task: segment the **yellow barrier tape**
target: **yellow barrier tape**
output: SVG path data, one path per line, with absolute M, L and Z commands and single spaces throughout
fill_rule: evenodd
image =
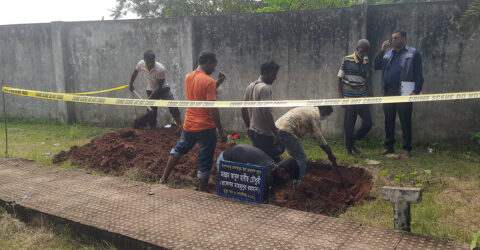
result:
M 24 96 L 53 100 L 75 102 L 113 105 L 136 106 L 178 107 L 192 107 L 215 108 L 233 108 L 256 107 L 288 107 L 311 106 L 327 106 L 369 104 L 398 103 L 409 102 L 446 101 L 452 100 L 480 99 L 480 91 L 418 95 L 404 96 L 393 96 L 358 98 L 332 99 L 296 100 L 260 101 L 197 101 L 175 100 L 145 100 L 121 98 L 97 97 L 89 97 L 78 95 L 29 90 L 7 87 L 1 89 L 6 93 L 14 94 Z
M 72 93 L 65 93 L 53 92 L 39 91 L 39 92 L 55 94 L 60 94 L 79 95 L 88 95 L 102 93 L 109 92 L 122 89 L 128 87 L 128 83 L 127 85 L 123 85 L 113 88 L 102 90 L 88 92 Z M 10 88 L 12 89 L 24 91 L 34 91 L 36 90 L 32 90 L 17 88 Z M 8 87 L 3 87 L 6 88 Z

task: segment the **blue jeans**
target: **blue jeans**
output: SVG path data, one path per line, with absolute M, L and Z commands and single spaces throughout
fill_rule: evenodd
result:
M 284 131 L 280 131 L 278 134 L 279 138 L 286 148 L 287 151 L 290 155 L 297 163 L 300 169 L 300 175 L 299 179 L 301 179 L 305 173 L 306 171 L 306 165 L 307 161 L 306 159 L 306 155 L 303 149 L 303 147 L 300 141 L 292 134 Z
M 219 156 L 217 158 L 216 164 L 218 171 L 220 166 L 220 161 L 224 161 L 223 153 L 225 152 L 221 152 Z
M 199 143 L 199 156 L 198 154 L 199 167 L 197 177 L 201 179 L 208 179 L 213 162 L 214 154 L 216 146 L 217 138 L 217 133 L 216 128 L 206 130 L 197 132 L 189 132 L 182 130 L 180 138 L 175 147 L 171 150 L 170 154 L 178 158 L 179 158 L 186 154 L 194 147 L 197 142 Z

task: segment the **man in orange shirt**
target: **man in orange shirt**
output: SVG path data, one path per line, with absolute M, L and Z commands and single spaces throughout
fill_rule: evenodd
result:
M 222 142 L 226 142 L 227 137 L 223 130 L 220 119 L 219 110 L 216 108 L 187 108 L 181 136 L 175 147 L 171 150 L 169 159 L 160 183 L 166 183 L 171 172 L 182 156 L 188 153 L 190 149 L 194 147 L 197 142 L 199 143 L 199 167 L 197 175 L 199 179 L 199 191 L 206 191 L 210 172 L 212 165 L 217 139 L 217 128 Z M 225 75 L 220 72 L 216 83 L 209 75 L 214 72 L 217 64 L 216 55 L 212 52 L 206 51 L 202 51 L 199 56 L 199 65 L 195 71 L 188 73 L 185 79 L 186 95 L 187 100 L 212 101 L 216 101 L 216 88 L 222 84 L 225 79 Z

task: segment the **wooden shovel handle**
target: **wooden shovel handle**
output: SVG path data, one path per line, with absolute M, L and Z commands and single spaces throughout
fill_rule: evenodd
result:
M 136 90 L 131 91 L 140 99 L 143 100 L 143 99 Z M 150 107 L 148 107 L 146 108 L 150 111 L 154 110 Z

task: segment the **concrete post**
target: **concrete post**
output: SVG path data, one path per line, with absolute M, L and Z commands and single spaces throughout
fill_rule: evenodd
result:
M 410 232 L 410 224 L 411 220 L 410 209 L 410 204 L 413 204 L 421 202 L 422 195 L 422 191 L 420 188 L 400 187 L 392 187 L 384 186 L 381 191 L 381 198 L 384 200 L 391 201 L 394 205 L 394 230 L 405 231 Z
M 54 76 L 55 82 L 55 92 L 63 93 L 70 91 L 66 91 L 65 75 L 64 62 L 63 43 L 62 34 L 62 22 L 52 22 L 50 25 L 51 28 L 52 44 L 51 48 L 52 52 L 52 61 L 54 72 L 52 72 Z M 59 113 L 57 118 L 62 122 L 69 122 L 68 102 L 61 101 L 57 101 L 58 111 Z

